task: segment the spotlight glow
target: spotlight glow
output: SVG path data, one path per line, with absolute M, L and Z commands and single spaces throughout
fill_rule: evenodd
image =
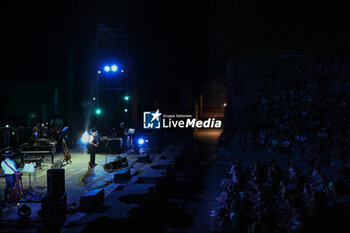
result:
M 110 67 L 109 66 L 105 66 L 104 69 L 105 72 L 109 72 L 110 71 Z
M 128 112 L 128 109 L 126 108 L 125 107 L 124 112 Z
M 142 138 L 140 138 L 139 140 L 138 138 L 138 143 L 139 145 L 143 145 L 145 142 L 146 141 Z
M 102 112 L 102 110 L 98 108 L 98 109 L 95 110 L 95 114 L 98 115 L 100 115 Z
M 116 65 L 112 65 L 111 68 L 112 71 L 115 72 L 119 69 L 118 68 Z
M 89 135 L 87 131 L 85 131 L 82 136 L 81 138 L 81 142 L 84 144 L 87 144 L 89 141 Z

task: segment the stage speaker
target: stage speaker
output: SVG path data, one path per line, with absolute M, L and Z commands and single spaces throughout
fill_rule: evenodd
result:
M 48 169 L 47 172 L 47 196 L 50 197 L 60 197 L 64 195 L 65 193 L 65 174 L 64 169 Z
M 122 183 L 127 181 L 131 179 L 131 173 L 130 168 L 124 168 L 114 173 L 114 183 Z
M 87 192 L 83 194 L 80 198 L 80 209 L 85 212 L 97 210 L 99 207 L 103 205 L 105 198 L 104 189 L 102 188 L 98 189 L 95 189 Z
M 41 209 L 39 212 L 39 216 L 41 217 L 43 224 L 44 227 L 54 228 L 59 227 L 64 223 L 66 218 L 67 212 L 67 195 L 64 195 L 60 197 L 54 197 L 44 196 L 41 201 Z

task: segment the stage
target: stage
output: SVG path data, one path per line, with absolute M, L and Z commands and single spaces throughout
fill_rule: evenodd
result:
M 130 195 L 147 193 L 155 188 L 155 181 L 159 178 L 166 176 L 168 166 L 174 164 L 175 158 L 181 155 L 185 147 L 186 143 L 182 142 L 181 143 L 166 146 L 161 154 L 149 153 L 150 161 L 140 160 L 140 154 L 132 153 L 126 153 L 115 155 L 107 155 L 107 162 L 111 162 L 119 155 L 127 157 L 131 178 L 124 182 L 114 182 L 114 172 L 108 172 L 104 170 L 103 166 L 106 160 L 106 154 L 96 154 L 96 160 L 97 166 L 92 169 L 88 169 L 89 155 L 82 150 L 71 151 L 72 159 L 72 164 L 64 164 L 63 169 L 65 169 L 65 188 L 67 199 L 68 213 L 65 226 L 84 221 L 91 216 L 83 214 L 79 209 L 81 196 L 88 192 L 103 187 L 105 199 L 104 204 L 107 208 L 103 213 L 93 214 L 108 216 L 115 218 L 124 218 L 129 216 L 129 211 L 138 205 L 128 204 L 119 200 L 119 198 Z M 35 188 L 33 185 L 33 175 L 32 178 L 32 185 L 39 194 L 43 197 L 47 194 L 47 171 L 52 165 L 50 158 L 46 158 L 42 165 L 41 169 L 36 170 L 36 177 Z M 3 207 L 1 220 L 8 225 L 9 229 L 16 228 L 17 224 L 20 219 L 17 213 L 18 208 L 15 203 L 4 203 L 0 203 Z M 20 203 L 20 205 L 27 204 L 32 210 L 29 223 L 28 221 L 25 229 L 35 229 L 39 228 L 41 224 L 39 215 L 39 211 L 42 206 L 39 199 L 36 203 Z M 24 173 L 22 178 L 23 184 L 23 190 L 29 188 L 29 178 L 28 174 Z M 0 184 L 1 194 L 5 187 L 5 179 L 1 177 Z M 55 162 L 61 159 L 63 155 L 57 153 L 55 156 Z
M 106 161 L 106 154 L 96 154 L 96 162 L 98 165 L 92 169 L 88 169 L 89 154 L 82 150 L 71 151 L 71 159 L 72 163 L 70 164 L 63 163 L 63 169 L 65 169 L 65 186 L 68 200 L 68 204 L 79 201 L 80 196 L 85 192 L 100 187 L 102 187 L 109 183 L 113 178 L 113 173 L 110 173 L 104 170 L 103 166 Z M 31 174 L 31 184 L 35 191 L 42 195 L 42 196 L 46 194 L 47 180 L 47 170 L 53 166 L 48 157 L 47 157 L 42 164 L 41 169 L 36 169 L 35 182 L 34 179 L 33 174 Z M 137 166 L 131 168 L 132 171 L 138 167 L 138 164 L 135 164 L 138 154 L 128 154 L 124 153 L 118 155 L 125 156 L 128 160 L 129 166 Z M 29 181 L 29 173 L 23 173 L 22 180 L 23 186 L 23 190 L 30 188 Z M 0 189 L 2 194 L 5 187 L 5 179 L 0 177 Z M 112 161 L 118 156 L 109 154 L 107 157 L 107 163 Z M 55 162 L 61 159 L 63 155 L 59 153 L 56 153 L 54 159 Z

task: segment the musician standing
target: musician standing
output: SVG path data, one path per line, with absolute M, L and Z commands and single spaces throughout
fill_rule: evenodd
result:
M 120 123 L 120 127 L 118 127 L 118 129 L 116 133 L 117 134 L 116 136 L 120 138 L 121 138 L 121 144 L 120 142 L 121 152 L 124 152 L 126 143 L 126 137 L 127 127 L 126 129 L 125 124 L 126 123 L 122 122 Z
M 93 129 L 92 128 L 89 138 L 89 144 L 87 145 L 88 151 L 88 152 L 90 155 L 89 169 L 90 168 L 92 168 L 96 166 L 97 164 L 95 162 L 95 157 L 96 149 L 98 146 L 97 137 L 96 139 L 97 134 L 97 130 Z
M 1 162 L 1 166 L 4 172 L 5 180 L 6 181 L 6 185 L 4 193 L 4 199 L 7 200 L 9 199 L 9 195 L 10 191 L 15 184 L 16 177 L 15 175 L 21 171 L 17 168 L 16 163 L 12 158 L 15 153 L 10 150 L 6 150 L 4 154 L 1 155 L 5 157 L 5 159 Z

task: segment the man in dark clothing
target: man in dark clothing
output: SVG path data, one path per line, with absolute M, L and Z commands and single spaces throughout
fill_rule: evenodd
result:
M 117 130 L 116 135 L 117 137 L 121 138 L 121 144 L 120 142 L 121 152 L 124 152 L 126 143 L 126 138 L 125 136 L 127 128 L 126 127 L 124 122 L 121 122 L 120 125 Z
M 96 166 L 95 159 L 96 148 L 98 147 L 98 143 L 96 138 L 97 132 L 95 129 L 92 129 L 89 138 L 89 144 L 87 146 L 88 150 L 88 154 L 90 154 L 90 157 L 89 168 L 92 168 Z

